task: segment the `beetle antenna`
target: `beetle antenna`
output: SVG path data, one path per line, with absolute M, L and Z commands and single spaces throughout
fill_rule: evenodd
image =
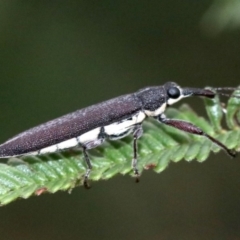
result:
M 233 95 L 233 93 L 234 91 L 239 89 L 240 88 L 228 87 L 220 87 L 218 88 L 213 88 L 213 90 L 215 90 L 217 94 L 228 97 L 233 97 L 240 98 L 240 95 Z

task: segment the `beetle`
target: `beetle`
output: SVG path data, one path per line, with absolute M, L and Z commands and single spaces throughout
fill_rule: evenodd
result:
M 84 186 L 88 188 L 88 180 L 92 167 L 90 159 L 87 151 L 100 145 L 107 139 L 112 140 L 120 139 L 130 134 L 133 134 L 133 153 L 132 166 L 135 176 L 139 176 L 137 165 L 137 141 L 143 133 L 142 122 L 149 117 L 153 117 L 159 122 L 186 132 L 206 137 L 223 149 L 232 157 L 236 155 L 235 151 L 229 149 L 221 142 L 206 133 L 198 127 L 189 122 L 180 120 L 167 118 L 164 113 L 167 107 L 179 101 L 183 98 L 194 96 L 200 96 L 210 98 L 214 98 L 216 94 L 226 95 L 221 90 L 234 90 L 234 88 L 216 88 L 212 89 L 188 88 L 182 88 L 177 84 L 173 82 L 168 82 L 163 85 L 144 88 L 134 93 L 121 96 L 81 109 L 28 130 L 19 134 L 0 145 L 0 158 L 19 157 L 23 157 L 29 155 L 38 155 L 51 153 L 77 147 L 82 149 L 87 168 L 84 178 Z

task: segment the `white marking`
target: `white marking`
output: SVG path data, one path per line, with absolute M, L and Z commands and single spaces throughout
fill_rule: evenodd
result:
M 137 123 L 139 123 L 143 122 L 143 121 L 146 117 L 145 113 L 143 112 L 139 112 L 137 116 Z
M 67 140 L 58 144 L 52 145 L 48 147 L 41 149 L 39 152 L 37 151 L 24 154 L 22 155 L 25 156 L 32 155 L 36 155 L 49 153 L 58 152 L 56 151 L 61 150 L 74 147 L 78 145 L 77 139 L 76 138 L 72 138 L 72 139 Z M 17 154 L 16 156 L 18 156 Z
M 167 103 L 168 101 L 168 105 L 171 105 L 179 101 L 186 96 L 180 95 L 180 97 L 176 99 L 171 99 L 173 98 L 168 99 Z
M 182 94 L 182 90 L 179 88 L 178 88 L 180 92 L 180 96 L 176 99 L 170 98 L 167 100 L 168 105 L 171 105 L 179 101 L 183 98 L 187 97 L 189 96 L 185 96 Z
M 21 157 L 30 156 L 34 156 L 39 155 L 38 151 L 34 151 L 36 152 L 32 152 L 21 154 L 12 155 L 6 156 L 0 156 L 0 158 L 8 158 Z
M 127 119 L 122 121 L 113 123 L 104 127 L 105 133 L 110 136 L 113 135 L 120 135 L 125 132 L 129 131 L 126 135 L 129 134 L 136 124 L 140 123 L 144 120 L 146 116 L 144 112 L 140 112 L 130 118 L 132 119 L 131 120 L 127 120 Z M 121 138 L 125 136 L 125 135 L 123 136 L 119 138 Z
M 102 128 L 98 127 L 100 128 L 96 128 L 87 132 L 83 134 L 78 137 L 78 141 L 83 144 L 93 141 L 97 140 L 98 138 L 98 134 L 99 136 L 100 130 Z
M 57 149 L 65 149 L 74 147 L 78 145 L 78 142 L 76 138 L 72 138 L 72 139 L 67 140 L 63 142 L 59 143 L 57 147 L 59 148 Z
M 38 151 L 34 151 L 34 152 L 27 153 L 22 156 L 32 155 L 30 156 L 34 155 L 38 155 Z
M 151 117 L 156 116 L 157 116 L 161 114 L 165 111 L 167 104 L 165 103 L 160 106 L 162 107 L 160 107 L 154 111 L 144 110 L 146 111 L 144 111 L 147 116 L 153 116 Z
M 58 150 L 57 145 L 58 144 L 54 145 L 44 148 L 40 150 L 40 154 L 51 153 L 56 152 Z

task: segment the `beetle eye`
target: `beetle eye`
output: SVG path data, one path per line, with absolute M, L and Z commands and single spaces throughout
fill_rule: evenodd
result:
M 179 97 L 180 95 L 180 90 L 176 87 L 170 87 L 167 91 L 168 96 L 171 98 L 175 99 Z

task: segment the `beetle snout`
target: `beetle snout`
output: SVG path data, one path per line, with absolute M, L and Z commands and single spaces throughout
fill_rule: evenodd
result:
M 214 98 L 216 94 L 212 91 L 209 89 L 192 88 L 191 88 L 184 88 L 182 92 L 185 97 L 190 96 L 201 96 L 209 98 Z

